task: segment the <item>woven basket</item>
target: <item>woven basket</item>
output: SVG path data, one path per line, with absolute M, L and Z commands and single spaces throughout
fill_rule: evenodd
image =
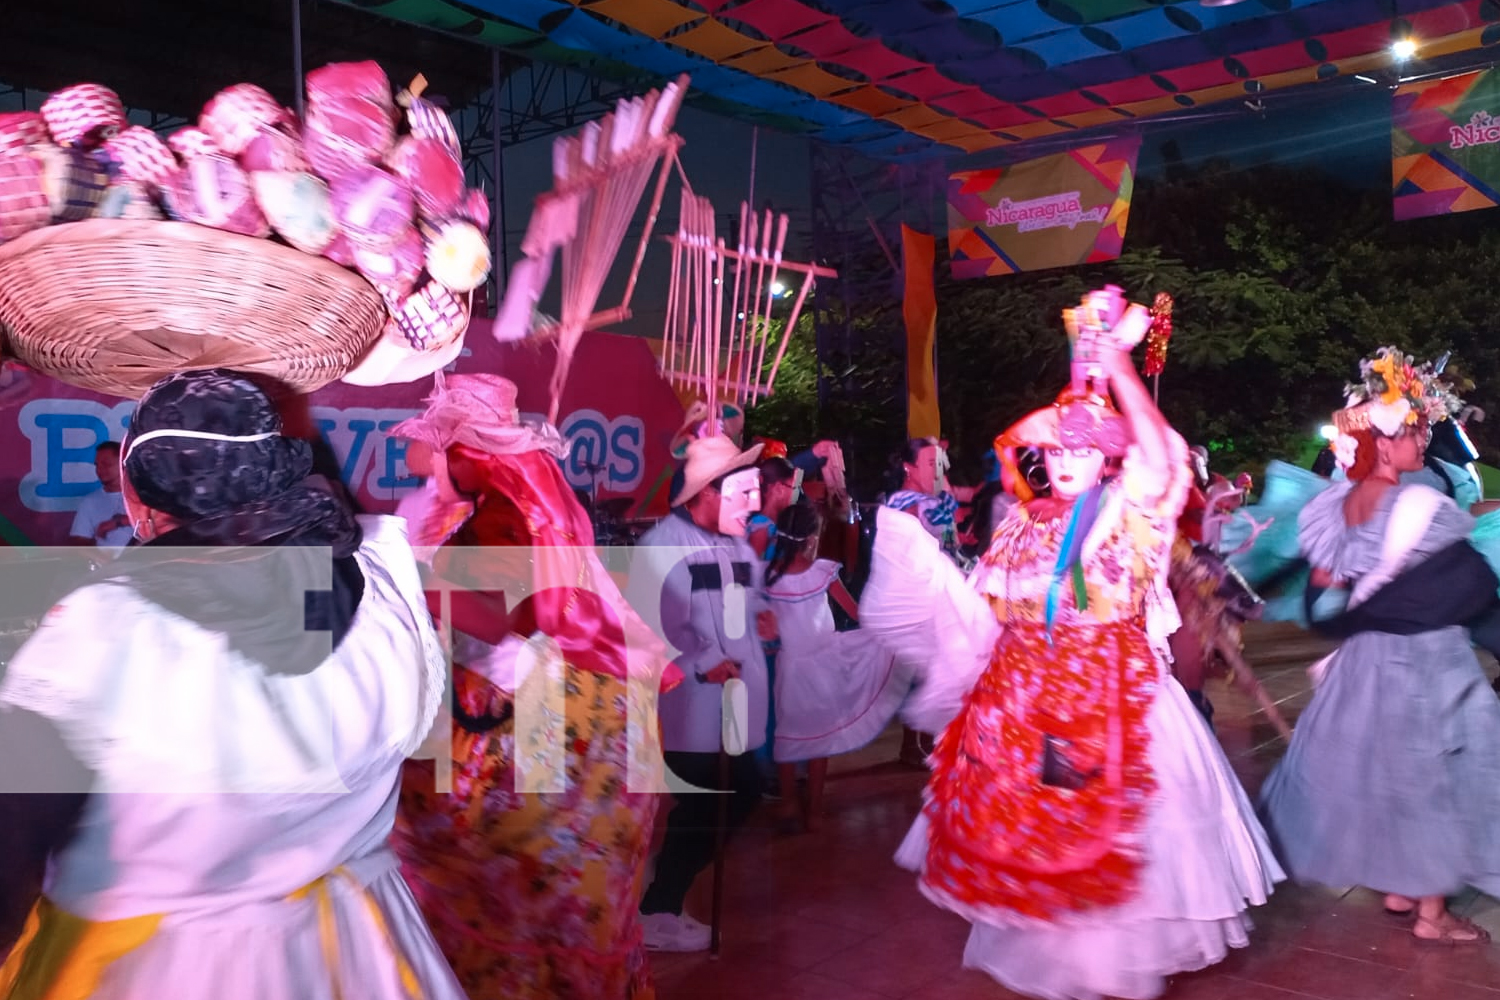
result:
M 176 371 L 222 367 L 269 375 L 304 393 L 341 379 L 378 339 L 388 316 L 380 294 L 360 276 L 328 261 L 264 240 L 177 222 L 99 219 L 41 228 L 0 246 L 0 326 L 8 352 L 33 369 L 71 385 L 137 399 L 157 380 Z

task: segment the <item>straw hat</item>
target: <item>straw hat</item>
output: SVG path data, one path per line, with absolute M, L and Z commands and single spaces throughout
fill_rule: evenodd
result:
M 743 452 L 724 434 L 690 440 L 687 444 L 682 484 L 672 499 L 672 507 L 680 506 L 695 496 L 716 479 L 728 473 L 753 466 L 761 454 L 762 446 L 758 444 Z

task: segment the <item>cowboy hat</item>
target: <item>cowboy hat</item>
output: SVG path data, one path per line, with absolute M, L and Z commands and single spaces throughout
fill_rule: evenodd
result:
M 715 480 L 731 472 L 753 466 L 763 450 L 760 444 L 742 452 L 726 435 L 716 435 L 691 440 L 687 443 L 685 464 L 682 471 L 682 485 L 671 499 L 672 507 L 680 506 L 695 496 Z

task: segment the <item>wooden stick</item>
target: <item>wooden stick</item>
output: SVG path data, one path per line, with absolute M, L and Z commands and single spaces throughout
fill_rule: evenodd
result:
M 714 259 L 716 279 L 713 290 L 713 348 L 712 355 L 716 369 L 720 364 L 721 337 L 724 317 L 723 309 L 724 293 L 724 277 L 726 258 L 722 252 L 716 252 Z M 715 382 L 710 382 L 711 397 L 710 402 L 711 414 L 719 414 L 717 386 Z M 716 251 L 721 251 L 725 248 L 723 240 L 717 237 L 715 231 L 715 241 Z
M 773 290 L 779 278 L 779 272 L 789 225 L 789 215 L 783 214 L 780 219 L 771 270 L 770 281 L 766 288 L 765 335 L 761 341 L 758 359 L 755 366 L 755 400 L 769 393 L 769 385 L 763 382 L 763 372 L 765 359 L 771 335 L 771 320 L 776 296 Z
M 1237 649 L 1214 647 L 1230 666 L 1235 682 L 1251 694 L 1281 736 L 1289 742 L 1292 737 L 1292 729 L 1280 712 L 1279 708 L 1259 682 L 1250 666 Z
M 668 294 L 663 329 L 662 355 L 658 367 L 673 386 L 677 385 L 673 362 L 675 355 L 677 305 L 680 291 L 682 249 L 679 243 L 673 243 Z
M 822 278 L 837 278 L 839 271 L 813 264 L 783 260 L 780 268 L 800 274 L 810 274 Z M 726 249 L 726 253 L 732 258 L 741 256 L 736 250 Z M 680 237 L 668 235 L 660 238 L 666 242 L 672 242 Z M 747 260 L 753 259 L 754 253 L 744 255 Z
M 815 276 L 812 272 L 804 276 L 803 283 L 788 320 L 770 375 L 767 380 L 768 394 L 774 391 L 774 382 L 790 341 L 792 331 L 799 316 L 807 295 L 815 281 Z
M 695 375 L 699 369 L 699 357 L 701 344 L 700 329 L 701 305 L 701 249 L 697 234 L 696 205 L 697 199 L 685 193 L 682 210 L 687 223 L 686 227 L 689 234 L 689 286 L 690 304 L 687 315 L 689 353 L 687 371 Z
M 667 159 L 663 159 L 659 170 L 658 179 L 653 198 L 636 251 L 620 308 L 628 309 L 632 300 L 648 243 L 656 225 L 671 165 Z M 670 156 L 675 159 L 676 153 L 674 149 Z
M 732 316 L 737 315 L 741 294 L 743 279 L 742 257 L 737 256 L 735 260 L 734 285 L 731 306 Z M 746 245 L 745 241 L 748 223 L 748 203 L 742 202 L 738 238 L 738 253 L 743 255 Z M 742 338 L 737 346 L 735 333 L 736 327 L 731 323 L 731 341 L 729 347 L 729 356 L 733 359 L 737 347 L 743 348 Z

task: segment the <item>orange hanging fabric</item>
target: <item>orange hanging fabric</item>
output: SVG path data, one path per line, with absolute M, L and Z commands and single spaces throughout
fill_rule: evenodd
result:
M 934 276 L 935 238 L 912 229 L 902 224 L 902 240 L 905 281 L 903 312 L 907 335 L 908 438 L 940 437 L 940 418 L 938 402 L 935 350 L 935 329 L 937 310 Z

